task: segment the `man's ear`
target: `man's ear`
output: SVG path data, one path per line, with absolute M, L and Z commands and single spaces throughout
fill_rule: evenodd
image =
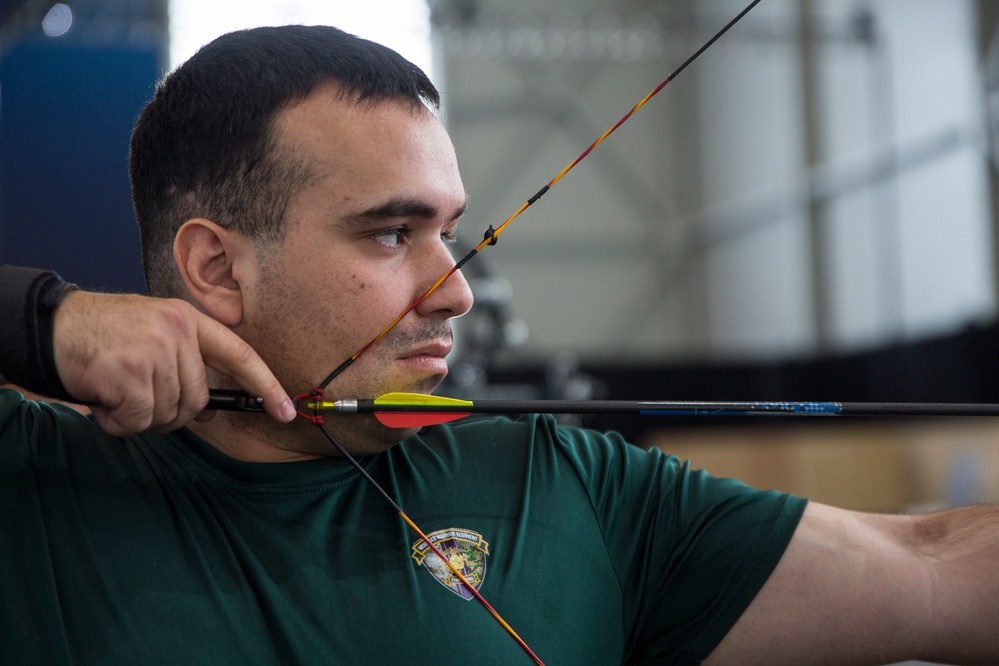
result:
M 233 267 L 239 262 L 254 261 L 255 257 L 252 243 L 240 235 L 229 231 L 210 220 L 202 218 L 187 220 L 177 233 L 174 242 L 174 257 L 182 278 L 193 301 L 208 314 L 225 325 L 234 327 L 243 320 L 243 288 Z

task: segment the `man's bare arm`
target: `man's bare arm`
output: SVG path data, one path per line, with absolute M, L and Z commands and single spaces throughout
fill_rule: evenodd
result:
M 880 664 L 919 658 L 944 663 L 999 664 L 999 507 L 973 507 L 920 516 L 892 516 L 856 513 L 813 503 L 808 508 L 782 560 L 748 609 L 705 664 L 775 664 L 779 663 Z

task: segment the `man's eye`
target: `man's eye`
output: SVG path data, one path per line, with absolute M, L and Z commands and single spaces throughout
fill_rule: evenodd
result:
M 399 247 L 402 243 L 406 231 L 405 228 L 400 227 L 398 228 L 387 229 L 376 233 L 370 236 L 379 243 L 388 247 Z

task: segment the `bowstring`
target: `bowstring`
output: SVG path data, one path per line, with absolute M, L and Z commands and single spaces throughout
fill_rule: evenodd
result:
M 323 423 L 319 422 L 317 426 L 336 449 L 355 469 L 386 501 L 406 523 L 459 580 L 479 602 L 510 635 L 535 663 L 540 666 L 545 666 L 539 658 L 519 635 L 500 615 L 453 563 L 438 548 L 418 526 L 364 468 L 336 439 Z
M 591 144 L 577 157 L 559 172 L 500 225 L 494 229 L 491 225 L 484 231 L 483 239 L 410 305 L 397 316 L 369 342 L 333 370 L 318 387 L 323 390 L 355 361 L 390 332 L 402 319 L 416 308 L 438 289 L 442 284 L 483 249 L 496 244 L 500 234 L 517 218 L 544 195 L 577 165 L 674 79 L 756 6 L 762 0 L 754 0 L 717 32 L 615 123 Z
M 329 384 L 353 364 L 356 360 L 387 335 L 400 321 L 428 298 L 449 278 L 486 247 L 495 245 L 499 236 L 511 223 L 545 194 L 659 92 L 756 6 L 762 0 L 754 0 L 715 34 L 596 140 L 495 229 L 490 225 L 486 230 L 481 241 L 465 255 L 427 290 L 397 316 L 369 342 L 333 370 L 316 389 L 295 399 L 299 400 L 310 397 L 318 404 Z M 466 578 L 434 544 L 377 482 L 340 444 L 323 424 L 322 416 L 318 409 L 314 409 L 311 415 L 299 410 L 299 414 L 317 426 L 337 450 L 387 502 L 418 536 L 466 587 L 487 611 L 498 621 L 535 663 L 544 666 L 542 662 L 526 643 Z

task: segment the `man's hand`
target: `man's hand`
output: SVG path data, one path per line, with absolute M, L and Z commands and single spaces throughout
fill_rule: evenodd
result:
M 97 421 L 108 434 L 123 436 L 149 429 L 164 432 L 181 427 L 202 414 L 209 399 L 206 365 L 233 378 L 245 391 L 262 398 L 265 409 L 277 421 L 288 422 L 295 418 L 295 407 L 273 374 L 254 350 L 231 330 L 182 300 L 130 295 L 99 294 L 79 291 L 68 294 L 56 310 L 53 329 L 54 353 L 59 376 L 67 391 L 80 401 L 89 403 Z

